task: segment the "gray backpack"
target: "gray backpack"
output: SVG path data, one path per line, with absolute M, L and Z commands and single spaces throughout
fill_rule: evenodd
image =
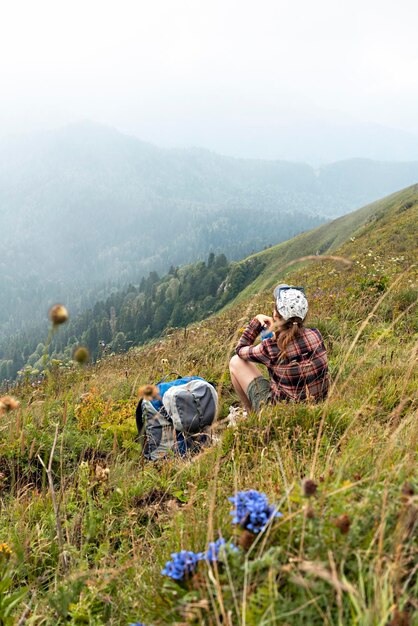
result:
M 160 395 L 160 400 L 140 400 L 136 410 L 136 419 L 139 436 L 143 433 L 145 426 L 145 435 L 143 452 L 145 457 L 153 461 L 164 457 L 171 452 L 183 456 L 188 452 L 197 452 L 208 438 L 206 434 L 216 415 L 218 397 L 215 388 L 204 379 L 196 377 L 187 377 L 169 382 L 161 382 L 157 384 Z
M 218 398 L 215 388 L 205 380 L 195 379 L 181 385 L 170 387 L 165 393 L 162 399 L 163 405 L 167 413 L 171 417 L 174 426 L 176 430 L 182 432 L 186 436 L 204 432 L 214 421 L 216 414 Z

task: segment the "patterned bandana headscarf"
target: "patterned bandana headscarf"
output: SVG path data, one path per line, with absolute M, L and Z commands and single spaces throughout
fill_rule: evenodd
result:
M 303 292 L 295 288 L 288 288 L 280 292 L 278 297 L 275 298 L 277 310 L 284 320 L 288 320 L 293 317 L 297 317 L 304 320 L 308 311 L 308 302 Z M 289 287 L 286 285 L 280 285 L 275 289 L 275 293 L 279 291 L 279 287 Z

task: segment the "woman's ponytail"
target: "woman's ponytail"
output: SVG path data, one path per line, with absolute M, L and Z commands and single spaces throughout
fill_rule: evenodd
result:
M 293 340 L 297 338 L 300 334 L 301 328 L 302 330 L 304 326 L 302 318 L 297 317 L 293 317 L 286 320 L 282 319 L 284 318 L 279 318 L 278 325 L 278 329 L 276 333 L 277 344 L 279 348 L 280 352 L 280 359 L 286 359 L 288 355 L 286 349 L 287 345 Z

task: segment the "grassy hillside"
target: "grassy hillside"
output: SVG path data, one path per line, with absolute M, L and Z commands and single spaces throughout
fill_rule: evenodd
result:
M 349 214 L 285 242 L 272 247 L 253 256 L 266 262 L 266 269 L 258 278 L 241 293 L 240 298 L 243 299 L 264 289 L 272 287 L 277 281 L 277 273 L 287 264 L 296 259 L 309 255 L 317 255 L 332 254 L 352 238 L 376 232 L 376 222 L 379 221 L 379 228 L 389 221 L 389 228 L 396 230 L 395 223 L 400 215 L 411 203 L 416 204 L 418 197 L 418 185 L 415 185 L 377 201 Z M 417 235 L 413 221 L 408 227 L 411 231 L 406 233 L 407 237 Z M 366 246 L 366 238 L 360 239 Z M 401 248 L 403 243 L 398 242 Z
M 137 621 L 145 624 L 210 625 L 373 626 L 418 624 L 417 546 L 418 494 L 415 361 L 417 356 L 416 279 L 416 226 L 418 215 L 418 189 L 412 188 L 353 214 L 351 226 L 343 220 L 266 252 L 272 271 L 256 280 L 248 294 L 223 313 L 124 355 L 105 359 L 93 367 L 63 373 L 52 370 L 43 387 L 16 389 L 22 408 L 3 414 L 0 428 L 2 503 L 0 514 L 0 620 L 5 624 L 126 624 Z M 278 405 L 229 425 L 225 417 L 235 399 L 226 368 L 241 328 L 255 313 L 271 311 L 271 293 L 259 287 L 283 279 L 275 269 L 299 255 L 313 254 L 326 243 L 324 250 L 351 259 L 350 266 L 319 259 L 294 269 L 287 279 L 306 285 L 310 306 L 310 324 L 321 329 L 328 347 L 333 384 L 329 399 L 320 405 Z M 135 435 L 133 414 L 138 386 L 171 371 L 201 375 L 218 382 L 220 409 L 212 443 L 198 456 L 185 461 L 174 458 L 154 464 L 143 462 Z M 199 552 L 220 536 L 245 545 L 245 533 L 231 524 L 229 496 L 244 489 L 264 491 L 283 516 L 274 520 L 250 547 L 221 551 L 218 562 L 201 561 L 193 574 L 180 585 L 160 573 L 171 553 L 184 549 Z

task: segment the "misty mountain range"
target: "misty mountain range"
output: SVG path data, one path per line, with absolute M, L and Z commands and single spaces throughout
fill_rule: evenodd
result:
M 44 315 L 47 303 L 70 298 L 72 306 L 79 310 L 110 291 L 113 285 L 137 281 L 152 270 L 165 271 L 170 267 L 206 258 L 209 252 L 224 253 L 231 259 L 239 259 L 254 251 L 279 242 L 417 181 L 418 162 L 388 163 L 357 159 L 329 164 L 318 169 L 299 163 L 242 159 L 221 156 L 203 149 L 162 149 L 109 128 L 89 123 L 81 123 L 55 131 L 0 140 L 0 226 L 1 234 L 0 281 L 0 333 L 7 333 L 26 323 L 26 318 Z
M 162 119 L 157 130 L 154 123 L 152 130 L 146 136 L 163 145 L 200 145 L 216 152 L 242 158 L 281 159 L 308 163 L 316 167 L 321 164 L 360 157 L 380 161 L 407 161 L 418 160 L 418 135 L 412 132 L 371 122 L 362 121 L 340 111 L 332 111 L 313 106 L 308 107 L 296 102 L 292 105 L 283 103 L 257 108 L 257 104 L 237 102 L 236 106 L 241 110 L 239 116 L 233 108 L 228 116 L 224 111 L 218 113 L 208 106 L 206 110 L 189 110 L 185 119 Z M 138 122 L 134 127 L 135 135 L 143 137 L 143 127 Z M 210 125 L 204 122 L 210 118 Z

